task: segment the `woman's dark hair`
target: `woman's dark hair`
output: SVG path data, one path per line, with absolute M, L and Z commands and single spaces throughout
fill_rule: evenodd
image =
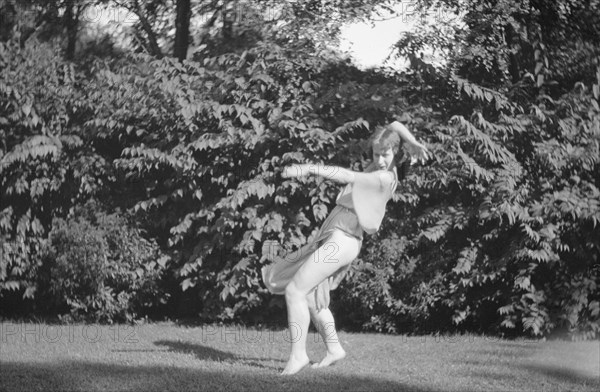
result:
M 386 126 L 378 126 L 369 141 L 369 146 L 372 148 L 375 144 L 387 148 L 391 148 L 394 153 L 398 174 L 398 180 L 401 181 L 407 177 L 410 167 L 410 160 L 403 160 L 404 152 L 402 148 L 403 144 L 403 141 L 398 132 L 391 128 Z
M 398 164 L 397 167 L 398 177 L 398 181 L 401 181 L 405 179 L 408 175 L 410 171 L 410 162 L 409 160 L 405 160 Z
M 399 153 L 403 144 L 403 141 L 398 133 L 391 128 L 381 126 L 376 128 L 373 134 L 370 139 L 369 144 L 371 148 L 375 145 L 379 145 L 386 148 L 391 148 L 395 155 Z

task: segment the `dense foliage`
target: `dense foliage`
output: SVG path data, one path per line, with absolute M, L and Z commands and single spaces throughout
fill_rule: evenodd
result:
M 91 202 L 81 208 L 77 208 L 69 219 L 56 219 L 47 244 L 42 251 L 42 265 L 37 275 L 36 287 L 41 291 L 36 298 L 36 307 L 40 313 L 57 314 L 66 319 L 77 320 L 81 319 L 106 322 L 121 321 L 133 321 L 148 313 L 156 315 L 160 310 L 160 306 L 167 303 L 169 296 L 160 286 L 160 279 L 169 258 L 160 252 L 156 244 L 143 238 L 140 231 L 134 228 L 118 213 L 107 214 L 100 211 Z
M 600 252 L 598 171 L 600 124 L 599 108 L 600 64 L 596 37 L 588 29 L 570 37 L 552 30 L 552 39 L 543 39 L 550 21 L 536 18 L 538 12 L 549 12 L 552 4 L 515 4 L 500 1 L 495 4 L 471 2 L 462 9 L 466 26 L 438 24 L 407 35 L 397 45 L 398 53 L 409 58 L 418 78 L 424 82 L 425 99 L 440 115 L 430 114 L 423 125 L 437 161 L 407 183 L 402 198 L 410 203 L 397 205 L 392 215 L 401 216 L 372 245 L 349 290 L 340 296 L 351 299 L 347 307 L 372 316 L 364 325 L 382 330 L 436 330 L 442 325 L 486 331 L 540 334 L 565 330 L 583 338 L 596 336 L 599 331 L 598 259 Z M 446 66 L 438 68 L 422 60 L 421 51 L 434 49 L 450 57 Z M 579 46 L 576 71 L 565 79 L 566 69 L 573 69 L 573 59 L 564 57 L 565 45 L 575 40 Z M 574 14 L 560 16 L 570 32 L 577 28 Z M 514 29 L 521 34 L 509 41 L 504 34 Z M 440 31 L 446 31 L 453 39 L 440 39 Z M 452 44 L 457 55 L 448 50 Z
M 564 330 L 576 337 L 592 338 L 599 333 L 600 199 L 600 70 L 597 30 L 578 27 L 581 10 L 567 0 L 558 3 L 572 10 L 566 13 L 543 2 L 434 2 L 450 10 L 461 4 L 462 24 L 447 18 L 400 38 L 395 52 L 411 61 L 404 71 L 360 70 L 323 45 L 296 32 L 323 29 L 327 21 L 318 17 L 312 26 L 297 7 L 292 14 L 298 17 L 277 31 L 236 18 L 229 37 L 212 24 L 192 62 L 138 53 L 124 56 L 92 46 L 82 48 L 88 56 L 95 51 L 106 57 L 68 62 L 61 57 L 57 42 L 22 41 L 14 37 L 0 44 L 0 237 L 2 241 L 0 300 L 35 311 L 44 305 L 49 312 L 105 321 L 130 320 L 147 315 L 199 317 L 203 320 L 271 322 L 276 314 L 282 317 L 282 298 L 268 295 L 260 279 L 259 268 L 272 260 L 275 252 L 290 252 L 306 242 L 333 206 L 338 185 L 313 179 L 285 180 L 279 175 L 283 166 L 295 162 L 326 162 L 362 170 L 370 157 L 364 141 L 374 126 L 396 119 L 408 125 L 433 153 L 433 161 L 415 168 L 397 191 L 381 232 L 368 238 L 350 274 L 332 301 L 344 327 L 391 332 L 466 330 L 490 333 L 543 335 Z M 543 13 L 557 16 L 556 29 L 549 29 Z M 444 54 L 444 61 L 431 62 L 423 53 Z M 365 16 L 377 2 L 360 2 Z M 349 5 L 342 1 L 338 12 L 349 13 Z M 156 35 L 164 20 L 156 14 Z M 168 5 L 157 2 L 157 9 L 167 13 Z M 332 26 L 327 39 L 334 37 L 339 25 Z M 432 2 L 422 2 L 424 13 Z M 254 8 L 253 21 L 262 14 Z

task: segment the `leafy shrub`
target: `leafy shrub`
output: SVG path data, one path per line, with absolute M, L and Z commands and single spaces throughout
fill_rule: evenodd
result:
M 102 167 L 107 164 L 102 158 L 90 151 L 79 133 L 79 121 L 86 116 L 85 101 L 81 96 L 79 86 L 82 78 L 73 65 L 61 59 L 57 46 L 31 41 L 22 48 L 17 40 L 0 43 L 0 243 L 0 298 L 9 292 L 21 294 L 26 300 L 34 298 L 37 269 L 40 263 L 40 251 L 51 228 L 53 217 L 64 217 L 72 206 L 86 200 L 100 188 L 99 176 L 103 173 Z
M 499 22 L 519 7 L 489 8 L 481 2 L 472 2 L 466 33 L 472 37 L 462 43 L 464 51 L 475 55 L 450 57 L 453 67 L 439 70 L 425 62 L 417 55 L 424 42 L 419 36 L 409 37 L 399 43 L 412 60 L 411 70 L 427 92 L 418 102 L 434 102 L 440 114 L 413 110 L 408 117 L 418 114 L 423 120 L 415 127 L 424 133 L 435 158 L 429 167 L 417 170 L 419 175 L 410 177 L 403 185 L 397 198 L 403 203 L 390 204 L 388 214 L 390 221 L 378 235 L 378 239 L 406 237 L 406 242 L 395 250 L 401 266 L 414 267 L 408 276 L 396 269 L 399 261 L 380 263 L 382 256 L 379 252 L 366 251 L 345 289 L 350 290 L 342 299 L 352 296 L 366 300 L 351 302 L 349 307 L 354 314 L 362 315 L 360 324 L 363 328 L 412 332 L 427 332 L 445 330 L 472 330 L 486 333 L 544 335 L 556 332 L 567 332 L 574 338 L 594 338 L 600 330 L 599 252 L 600 224 L 600 104 L 600 70 L 598 59 L 589 56 L 582 67 L 586 72 L 574 86 L 563 79 L 549 80 L 554 74 L 547 67 L 571 71 L 569 64 L 549 63 L 549 52 L 562 50 L 561 45 L 545 44 L 538 39 L 526 42 L 519 48 L 523 61 L 520 65 L 529 68 L 516 84 L 502 83 L 509 77 L 506 60 L 498 61 L 507 43 L 503 39 L 486 44 L 485 51 L 476 41 L 491 37 L 478 32 Z M 486 19 L 475 17 L 483 10 L 489 13 Z M 386 268 L 396 267 L 386 276 Z
M 44 253 L 38 284 L 43 295 L 37 298 L 40 308 L 52 309 L 50 313 L 67 314 L 73 319 L 83 319 L 106 322 L 131 321 L 143 316 L 168 300 L 168 294 L 164 292 L 160 286 L 160 280 L 168 258 L 161 254 L 156 244 L 143 238 L 140 231 L 130 226 L 125 218 L 117 213 L 109 214 L 94 211 L 93 204 L 89 204 L 83 209 L 79 209 L 67 219 L 56 219 L 49 237 L 49 244 Z
M 341 60 L 302 46 L 291 49 L 271 43 L 259 43 L 248 50 L 211 57 L 210 50 L 198 54 L 199 62 L 135 56 L 85 64 L 87 74 L 61 59 L 51 45 L 0 44 L 0 242 L 0 297 L 10 292 L 39 300 L 50 299 L 55 312 L 108 321 L 138 317 L 169 297 L 157 285 L 159 275 L 177 281 L 168 290 L 177 308 L 207 320 L 264 321 L 281 312 L 282 299 L 265 293 L 258 271 L 270 258 L 262 250 L 269 241 L 277 241 L 287 252 L 306 242 L 334 203 L 337 185 L 312 179 L 282 180 L 279 169 L 290 162 L 321 161 L 361 169 L 365 158 L 364 140 L 372 126 L 395 119 L 405 122 L 430 149 L 435 157 L 427 167 L 417 167 L 398 189 L 381 232 L 367 239 L 353 270 L 334 296 L 335 310 L 346 327 L 387 332 L 476 331 L 489 333 L 542 335 L 564 330 L 581 339 L 598 336 L 600 312 L 598 242 L 600 226 L 599 130 L 600 71 L 591 56 L 598 51 L 595 37 L 580 47 L 561 29 L 556 30 L 558 45 L 535 35 L 543 21 L 525 8 L 503 0 L 498 8 L 480 0 L 466 3 L 468 14 L 452 38 L 439 40 L 439 28 L 431 34 L 424 29 L 400 41 L 397 48 L 412 61 L 409 70 L 397 72 L 360 71 Z M 162 258 L 156 244 L 143 242 L 139 232 L 117 214 L 96 213 L 92 207 L 65 218 L 72 208 L 102 194 L 102 201 L 137 213 L 135 219 L 159 245 L 176 255 L 168 266 L 151 263 Z M 429 65 L 420 53 L 430 53 L 430 45 L 448 55 L 447 64 Z M 530 6 L 555 7 L 553 1 Z
M 203 318 L 213 320 L 257 320 L 265 307 L 281 305 L 268 297 L 259 279 L 259 268 L 269 260 L 260 250 L 267 241 L 278 241 L 288 252 L 307 240 L 334 202 L 337 185 L 312 179 L 282 180 L 277 171 L 286 164 L 299 161 L 333 162 L 361 170 L 364 150 L 359 141 L 368 135 L 371 124 L 355 116 L 384 119 L 393 113 L 427 141 L 435 157 L 430 166 L 417 168 L 400 187 L 381 234 L 365 242 L 364 253 L 337 297 L 347 326 L 384 331 L 476 330 L 481 332 L 546 334 L 562 326 L 579 332 L 581 316 L 591 323 L 585 330 L 594 332 L 596 297 L 595 284 L 579 279 L 564 250 L 578 248 L 589 262 L 580 265 L 583 269 L 593 267 L 593 245 L 586 245 L 597 230 L 595 200 L 597 156 L 593 124 L 597 110 L 589 95 L 568 94 L 558 99 L 547 114 L 534 103 L 526 111 L 498 90 L 476 84 L 456 74 L 436 74 L 435 68 L 392 77 L 376 100 L 369 88 L 382 80 L 352 80 L 356 75 L 348 72 L 343 94 L 332 95 L 331 68 L 325 59 L 299 58 L 275 46 L 260 46 L 238 55 L 230 54 L 181 64 L 165 59 L 142 66 L 101 72 L 94 86 L 104 100 L 90 126 L 97 126 L 104 138 L 120 138 L 128 145 L 115 163 L 128 179 L 144 184 L 145 193 L 133 193 L 134 208 L 156 224 L 152 230 L 180 256 L 173 266 L 191 307 Z M 574 175 L 570 168 L 579 160 L 572 153 L 577 151 L 586 157 L 584 161 L 575 204 L 564 204 L 568 194 L 554 193 L 563 180 Z M 446 114 L 427 106 L 393 99 L 393 92 L 402 84 L 406 95 L 444 106 Z M 566 316 L 568 294 L 573 287 L 583 287 L 581 299 L 569 305 L 579 316 Z M 428 83 L 431 91 L 426 97 L 415 97 L 421 83 Z M 568 123 L 573 113 L 564 110 L 576 106 L 582 122 Z M 572 147 L 562 150 L 563 138 L 582 134 L 586 137 L 565 141 Z M 564 222 L 564 234 L 558 237 L 557 222 Z M 360 91 L 369 96 L 361 104 Z M 581 221 L 569 222 L 574 213 Z M 341 127 L 332 125 L 346 119 Z
M 321 121 L 310 114 L 315 85 L 309 77 L 318 71 L 324 61 L 314 57 L 303 59 L 275 46 L 257 47 L 240 55 L 225 55 L 204 60 L 204 65 L 192 62 L 178 63 L 169 59 L 153 60 L 145 67 L 122 67 L 115 72 L 106 70 L 99 74 L 93 88 L 98 94 L 97 114 L 87 126 L 97 128 L 103 141 L 120 138 L 128 144 L 115 164 L 128 180 L 143 184 L 144 195 L 134 191 L 128 199 L 136 201 L 134 209 L 143 213 L 162 243 L 167 243 L 180 255 L 176 272 L 182 288 L 195 297 L 196 310 L 206 318 L 231 320 L 243 314 L 252 316 L 255 308 L 263 304 L 264 298 L 258 271 L 266 261 L 260 257 L 261 243 L 270 239 L 297 244 L 305 242 L 311 228 L 310 220 L 321 220 L 334 195 L 331 184 L 320 184 L 316 193 L 300 190 L 294 181 L 279 182 L 278 172 L 284 163 L 310 159 L 328 161 L 337 153 L 333 146 L 335 136 L 324 129 Z M 305 154 L 294 151 L 299 144 L 307 147 Z M 309 209 L 311 198 L 317 205 L 313 211 Z M 358 121 L 347 128 L 364 126 Z M 288 222 L 300 222 L 300 227 L 293 227 Z M 146 57 L 133 61 L 148 61 Z

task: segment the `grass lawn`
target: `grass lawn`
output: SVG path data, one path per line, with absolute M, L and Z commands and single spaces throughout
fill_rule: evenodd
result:
M 348 354 L 344 362 L 325 369 L 304 368 L 299 374 L 289 377 L 278 376 L 289 354 L 289 339 L 285 331 L 236 327 L 186 327 L 165 323 L 135 326 L 75 325 L 55 325 L 5 322 L 0 322 L 0 391 L 102 390 L 177 391 L 199 390 L 302 391 L 309 390 L 328 391 L 399 391 L 465 391 L 600 391 L 600 341 L 585 342 L 506 340 L 469 335 L 442 337 L 429 336 L 413 337 L 374 334 L 340 333 L 340 338 Z M 308 338 L 311 361 L 319 361 L 323 354 L 323 345 L 317 334 L 311 332 Z

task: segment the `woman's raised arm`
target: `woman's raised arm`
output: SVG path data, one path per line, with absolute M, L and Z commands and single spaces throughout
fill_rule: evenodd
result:
M 408 129 L 401 122 L 395 121 L 387 126 L 397 132 L 404 142 L 406 149 L 411 156 L 411 163 L 415 163 L 419 159 L 423 164 L 429 157 L 428 155 L 429 151 L 423 144 L 419 143 Z

